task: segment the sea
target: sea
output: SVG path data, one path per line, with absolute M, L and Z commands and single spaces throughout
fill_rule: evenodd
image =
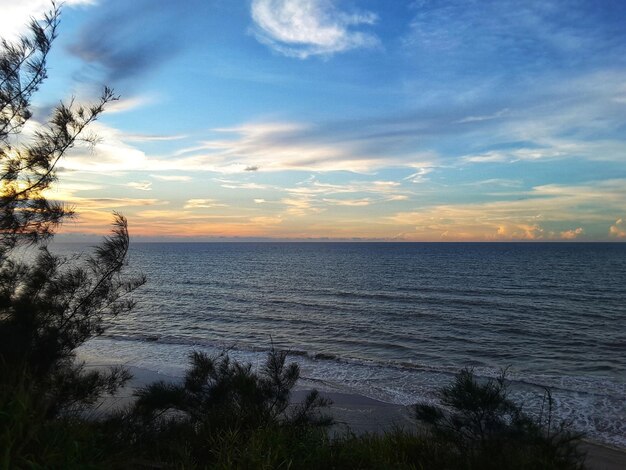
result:
M 271 348 L 286 350 L 301 369 L 300 387 L 358 394 L 395 404 L 437 403 L 438 389 L 450 383 L 461 369 L 471 368 L 481 381 L 496 377 L 505 369 L 512 396 L 532 415 L 546 408 L 546 389 L 551 391 L 554 421 L 563 420 L 595 441 L 626 448 L 626 243 L 242 243 L 135 243 L 130 246 L 129 271 L 145 273 L 148 283 L 134 294 L 138 304 L 132 313 L 108 320 L 106 334 L 81 346 L 80 357 L 92 362 L 133 365 L 173 376 L 183 376 L 190 352 L 200 350 L 214 355 L 226 351 L 234 358 L 260 367 Z M 56 245 L 61 252 L 88 251 L 84 245 Z

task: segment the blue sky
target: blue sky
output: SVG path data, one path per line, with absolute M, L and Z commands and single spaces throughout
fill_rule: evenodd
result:
M 104 233 L 112 209 L 125 213 L 136 236 L 152 239 L 211 239 L 215 237 L 314 238 L 416 240 L 625 240 L 626 234 L 626 3 L 619 1 L 473 1 L 275 0 L 101 1 L 71 0 L 64 7 L 59 37 L 51 57 L 49 79 L 37 99 L 37 118 L 42 122 L 50 106 L 73 95 L 80 101 L 93 100 L 102 84 L 112 85 L 122 97 L 92 129 L 102 138 L 95 150 L 76 148 L 64 161 L 58 187 L 50 195 L 75 204 L 82 217 L 64 227 L 64 233 L 85 234 Z M 0 0 L 5 15 L 0 25 L 9 36 L 29 17 L 45 10 L 45 0 L 27 0 L 21 3 Z

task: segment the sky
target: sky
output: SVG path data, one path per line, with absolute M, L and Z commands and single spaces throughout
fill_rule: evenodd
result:
M 48 196 L 74 205 L 80 217 L 63 225 L 62 236 L 78 238 L 107 233 L 114 209 L 127 216 L 132 237 L 139 240 L 316 239 L 418 241 L 488 241 L 533 240 L 626 241 L 626 3 L 622 0 L 583 1 L 427 0 L 67 0 L 63 8 L 59 34 L 49 58 L 49 78 L 34 101 L 33 129 L 59 101 L 93 102 L 104 84 L 113 87 L 120 97 L 89 130 L 100 138 L 95 148 L 76 146 L 61 163 L 58 183 Z M 10 38 L 21 32 L 29 17 L 40 17 L 48 7 L 46 0 L 0 0 L 0 32 Z

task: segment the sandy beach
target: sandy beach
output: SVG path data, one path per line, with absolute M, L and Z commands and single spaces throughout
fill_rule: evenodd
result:
M 412 416 L 410 407 L 388 403 L 357 394 L 353 394 L 333 392 L 322 392 L 323 396 L 332 400 L 332 404 L 329 408 L 329 413 L 334 418 L 336 423 L 331 431 L 338 435 L 348 432 L 357 434 L 368 433 L 381 433 L 397 428 L 408 430 L 416 429 L 416 423 Z M 128 366 L 129 371 L 133 374 L 133 378 L 116 396 L 103 399 L 97 408 L 97 414 L 104 414 L 122 408 L 132 402 L 134 390 L 155 381 L 179 381 L 179 378 L 142 368 L 132 366 Z M 621 470 L 626 469 L 626 449 L 620 449 L 585 439 L 580 448 L 586 453 L 585 466 L 591 470 Z M 309 390 L 305 389 L 298 389 L 292 394 L 294 403 L 300 402 Z M 87 367 L 101 368 L 107 366 L 91 364 Z

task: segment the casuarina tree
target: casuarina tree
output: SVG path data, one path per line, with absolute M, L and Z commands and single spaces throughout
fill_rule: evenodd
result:
M 132 292 L 144 282 L 144 278 L 124 276 L 129 243 L 127 220 L 115 212 L 112 234 L 87 257 L 63 257 L 52 253 L 48 245 L 62 221 L 75 216 L 73 210 L 62 202 L 49 198 L 46 193 L 56 181 L 59 163 L 75 145 L 95 142 L 94 137 L 85 135 L 86 128 L 98 118 L 108 104 L 117 99 L 112 90 L 105 87 L 100 98 L 93 105 L 83 106 L 72 101 L 58 105 L 45 122 L 34 122 L 31 101 L 34 94 L 47 77 L 47 59 L 59 25 L 59 7 L 54 7 L 41 21 L 31 20 L 29 32 L 15 40 L 0 40 L 0 369 L 0 382 L 5 392 L 17 381 L 22 383 L 26 376 L 32 392 L 41 394 L 39 402 L 45 404 L 46 413 L 53 415 L 92 403 L 104 392 L 112 392 L 129 377 L 122 369 L 87 372 L 75 358 L 75 349 L 91 338 L 102 334 L 106 320 L 129 311 L 133 307 Z

